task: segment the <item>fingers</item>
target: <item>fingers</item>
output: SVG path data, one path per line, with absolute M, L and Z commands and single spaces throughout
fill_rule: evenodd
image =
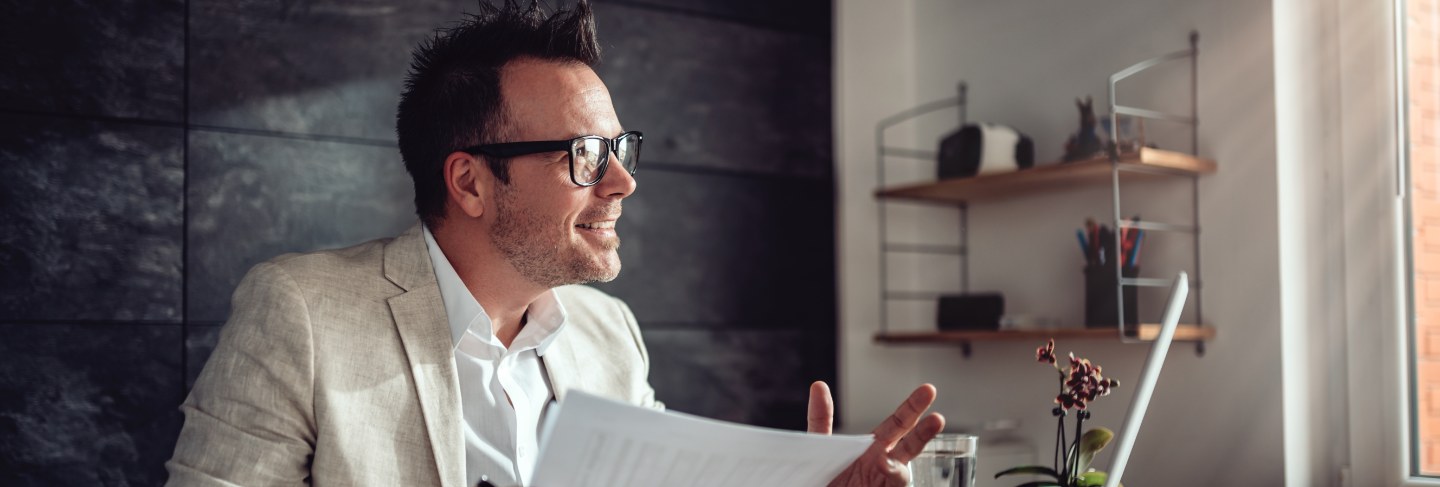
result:
M 896 411 L 873 430 L 877 443 L 883 444 L 888 449 L 914 428 L 921 415 L 933 402 L 936 396 L 936 389 L 931 384 L 924 384 L 919 387 L 898 407 Z
M 900 463 L 907 463 L 918 455 L 927 443 L 937 435 L 944 427 L 944 417 L 938 413 L 931 413 L 923 418 L 910 433 L 905 436 L 891 451 L 889 457 Z
M 807 419 L 808 423 L 807 432 L 827 435 L 831 434 L 834 410 L 833 399 L 827 384 L 821 380 L 812 383 L 809 392 L 809 402 Z

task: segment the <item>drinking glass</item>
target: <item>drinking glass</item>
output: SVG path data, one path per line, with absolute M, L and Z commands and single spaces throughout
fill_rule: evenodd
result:
M 976 452 L 977 437 L 972 435 L 943 433 L 934 437 L 910 463 L 912 480 L 915 487 L 975 487 Z

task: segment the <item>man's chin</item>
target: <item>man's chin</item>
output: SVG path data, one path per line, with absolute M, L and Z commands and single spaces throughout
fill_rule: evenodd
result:
M 610 282 L 617 278 L 621 269 L 621 263 L 617 253 L 613 250 L 605 252 L 577 270 L 574 280 L 576 284 L 604 282 Z
M 621 264 L 617 256 L 611 256 L 612 260 L 603 263 L 595 269 L 595 278 L 593 282 L 610 282 L 617 278 L 621 269 Z
M 608 274 L 599 276 L 595 279 L 589 282 L 596 283 L 607 283 L 612 281 L 618 277 L 618 272 Z

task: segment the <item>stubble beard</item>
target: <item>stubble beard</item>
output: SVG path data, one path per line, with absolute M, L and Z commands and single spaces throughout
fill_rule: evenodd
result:
M 582 247 L 572 244 L 571 233 L 547 239 L 547 233 L 555 226 L 532 211 L 516 203 L 513 189 L 501 188 L 496 197 L 496 221 L 490 232 L 491 239 L 504 257 L 525 279 L 547 288 L 595 282 L 609 282 L 618 276 L 620 265 L 617 252 L 620 242 L 618 237 L 603 241 L 601 249 L 612 254 L 601 259 L 614 259 L 614 266 L 595 260 Z M 605 211 L 596 214 L 608 215 L 614 212 Z

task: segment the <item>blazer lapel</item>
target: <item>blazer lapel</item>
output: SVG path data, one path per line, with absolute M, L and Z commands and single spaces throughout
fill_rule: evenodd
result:
M 446 487 L 464 487 L 465 470 L 458 377 L 454 362 L 452 342 L 439 289 L 418 224 L 386 246 L 384 268 L 386 277 L 407 291 L 387 300 L 407 355 L 442 485 Z
M 556 401 L 561 402 L 572 385 L 576 383 L 577 366 L 574 360 L 574 354 L 563 331 L 541 358 L 546 370 Z

